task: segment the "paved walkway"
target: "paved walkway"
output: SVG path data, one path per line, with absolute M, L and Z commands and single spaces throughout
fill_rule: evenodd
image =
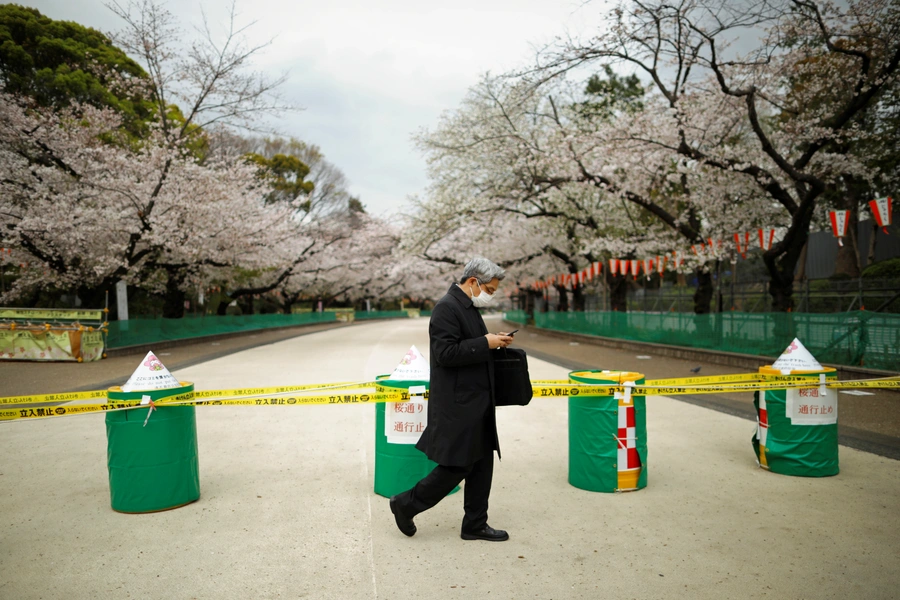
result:
M 171 599 L 278 598 L 354 599 L 537 598 L 896 598 L 900 583 L 899 461 L 841 447 L 841 475 L 818 479 L 783 477 L 757 468 L 749 441 L 754 427 L 748 420 L 662 397 L 648 398 L 649 487 L 626 495 L 589 493 L 567 485 L 567 412 L 565 399 L 536 399 L 530 406 L 501 408 L 498 417 L 504 460 L 496 465 L 490 523 L 510 530 L 511 541 L 497 544 L 459 540 L 462 494 L 454 495 L 416 520 L 420 532 L 408 539 L 396 529 L 385 499 L 372 493 L 374 408 L 370 406 L 198 407 L 201 500 L 178 510 L 146 515 L 122 515 L 110 510 L 103 415 L 0 425 L 0 599 L 164 598 Z M 291 339 L 176 370 L 181 379 L 194 381 L 199 389 L 368 379 L 391 370 L 412 343 L 428 353 L 426 319 L 354 325 Z M 534 358 L 530 363 L 533 378 L 564 378 L 567 370 Z

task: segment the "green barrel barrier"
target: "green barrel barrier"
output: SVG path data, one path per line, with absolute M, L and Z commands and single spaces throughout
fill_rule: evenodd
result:
M 389 403 L 377 403 L 376 408 L 374 489 L 375 493 L 388 498 L 411 488 L 421 479 L 433 470 L 436 464 L 412 444 L 398 444 L 388 442 L 385 430 L 386 410 Z M 425 386 L 427 391 L 429 385 L 429 381 L 403 381 L 386 379 L 386 376 L 379 376 L 376 388 L 379 393 L 396 392 L 407 394 L 410 387 Z M 456 487 L 451 494 L 460 489 Z
M 793 370 L 789 374 L 765 365 L 758 370 L 762 375 L 780 375 L 787 374 L 808 376 L 812 387 L 768 390 L 754 392 L 754 405 L 757 411 L 758 423 L 752 442 L 759 466 L 774 473 L 793 476 L 818 477 L 833 476 L 839 473 L 838 429 L 837 418 L 837 390 L 826 390 L 818 385 L 823 374 L 826 380 L 836 380 L 837 374 L 834 368 L 824 367 L 820 370 Z
M 108 442 L 108 463 L 111 503 L 113 510 L 125 513 L 146 513 L 176 508 L 198 500 L 200 495 L 198 451 L 195 410 L 194 405 L 182 406 L 158 406 L 147 419 L 150 407 L 106 413 L 106 426 Z M 118 387 L 110 388 L 107 394 L 108 401 L 141 400 L 144 395 L 155 401 L 193 398 L 193 383 L 183 383 L 181 387 L 149 391 L 122 392 Z
M 569 483 L 575 487 L 594 492 L 621 492 L 641 489 L 647 486 L 647 456 L 646 401 L 644 396 L 617 397 L 613 396 L 580 396 L 569 396 L 568 418 L 569 424 Z M 574 371 L 568 374 L 571 383 L 602 385 L 620 385 L 629 382 L 639 385 L 645 382 L 643 374 L 617 371 Z

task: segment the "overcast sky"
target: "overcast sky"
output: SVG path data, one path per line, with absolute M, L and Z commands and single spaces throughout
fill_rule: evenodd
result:
M 327 159 L 342 169 L 351 183 L 351 192 L 359 196 L 370 212 L 384 216 L 401 210 L 410 195 L 421 192 L 427 184 L 424 161 L 409 139 L 421 127 L 433 128 L 441 112 L 455 108 L 467 90 L 486 72 L 499 73 L 531 63 L 535 50 L 557 36 L 590 34 L 600 25 L 607 0 L 462 0 L 443 3 L 409 0 L 238 0 L 239 22 L 257 21 L 248 34 L 251 43 L 275 39 L 255 63 L 260 69 L 278 75 L 287 71 L 289 79 L 282 91 L 284 98 L 305 110 L 282 116 L 277 125 L 282 133 L 320 146 Z M 98 0 L 17 0 L 55 19 L 70 20 L 107 32 L 120 29 L 119 20 Z M 167 2 L 168 9 L 181 19 L 189 35 L 200 22 L 202 6 L 215 30 L 222 31 L 227 23 L 226 0 L 182 0 Z

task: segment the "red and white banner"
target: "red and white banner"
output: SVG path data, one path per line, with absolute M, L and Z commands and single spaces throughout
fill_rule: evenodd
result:
M 892 201 L 891 197 L 886 197 L 873 200 L 869 202 L 870 208 L 877 223 L 882 229 L 885 234 L 888 234 L 887 227 L 892 224 Z
M 631 274 L 633 275 L 633 279 L 636 280 L 639 274 L 641 262 L 636 259 L 632 259 L 628 261 L 630 264 Z
M 649 258 L 643 260 L 643 268 L 646 278 L 649 280 L 653 270 L 654 260 Z
M 765 251 L 771 249 L 772 244 L 774 240 L 775 229 L 762 229 L 758 229 L 759 241 L 761 249 Z
M 592 266 L 592 277 L 598 277 L 601 275 L 602 271 L 602 266 L 603 268 L 602 262 L 594 262 Z
M 839 211 L 829 211 L 829 216 L 831 223 L 834 236 L 838 238 L 839 246 L 843 246 L 842 239 L 847 234 L 849 219 L 849 210 L 843 210 Z
M 612 276 L 616 276 L 618 273 L 618 267 L 619 259 L 609 258 L 609 264 L 610 272 Z M 625 274 L 623 270 L 623 275 Z
M 662 275 L 664 272 L 666 263 L 668 259 L 668 255 L 658 255 L 656 259 L 656 265 L 658 274 Z
M 734 237 L 736 250 L 745 260 L 747 257 L 747 253 L 749 249 L 750 232 L 746 232 L 743 235 L 735 232 Z
M 673 264 L 673 270 L 677 270 L 683 263 L 683 258 L 677 250 L 672 250 Z

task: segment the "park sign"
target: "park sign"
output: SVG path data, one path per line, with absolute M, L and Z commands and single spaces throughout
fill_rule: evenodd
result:
M 177 380 L 151 351 L 144 358 L 126 383 L 122 388 L 122 392 L 143 391 L 147 391 L 181 387 L 181 383 Z

